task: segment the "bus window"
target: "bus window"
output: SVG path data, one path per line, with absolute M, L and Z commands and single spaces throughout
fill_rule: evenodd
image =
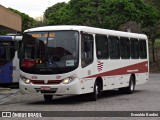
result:
M 76 69 L 78 67 L 79 63 L 79 59 L 78 54 L 79 52 L 78 47 L 79 33 L 76 31 L 69 30 L 67 31 L 63 31 L 37 32 L 33 32 L 25 33 L 23 36 L 22 52 L 21 50 L 22 54 L 20 64 L 21 69 L 32 74 L 58 74 L 69 72 Z M 30 63 L 29 65 L 27 64 Z
M 147 54 L 146 41 L 144 40 L 139 40 L 139 44 L 140 58 L 142 59 L 146 59 L 147 58 Z
M 112 59 L 119 59 L 120 57 L 119 43 L 119 41 L 118 37 L 111 37 L 110 35 L 109 39 L 109 43 L 110 57 Z
M 84 67 L 85 67 L 93 62 L 93 35 L 89 34 L 86 34 L 82 33 L 81 46 L 81 54 L 82 64 L 81 62 L 83 68 Z
M 121 58 L 124 59 L 129 59 L 130 57 L 130 42 L 128 38 L 120 38 L 120 50 Z
M 14 42 L 5 42 L 1 41 L 0 44 L 0 66 L 2 66 L 8 63 L 9 62 L 14 58 L 15 52 L 14 46 Z
M 130 39 L 131 45 L 131 58 L 134 59 L 139 59 L 139 48 L 138 39 L 134 39 L 132 38 Z
M 108 59 L 109 58 L 108 45 L 108 41 L 107 36 L 103 35 L 96 35 L 96 48 L 97 58 L 100 59 Z

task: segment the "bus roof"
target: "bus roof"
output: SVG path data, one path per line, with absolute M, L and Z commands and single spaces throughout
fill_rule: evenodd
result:
M 12 37 L 10 36 L 0 36 L 0 40 L 12 40 Z
M 0 40 L 18 40 L 16 41 L 22 40 L 22 36 L 13 36 L 5 35 L 7 36 L 3 35 L 1 37 L 0 35 Z
M 143 34 L 139 34 L 135 33 L 125 32 L 113 30 L 105 29 L 97 28 L 85 26 L 69 25 L 58 25 L 56 26 L 47 26 L 34 28 L 23 31 L 26 32 L 36 31 L 34 32 L 38 31 L 36 32 L 41 31 L 52 31 L 67 30 L 73 30 L 82 31 L 88 33 L 102 34 L 107 35 L 115 36 L 124 37 L 134 38 L 141 39 L 147 39 L 147 36 Z

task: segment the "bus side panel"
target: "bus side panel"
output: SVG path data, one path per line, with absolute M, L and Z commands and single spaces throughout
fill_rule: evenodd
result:
M 1 66 L 0 71 L 0 84 L 3 83 L 1 84 L 6 83 L 12 83 L 13 81 L 12 75 L 13 73 L 12 66 L 12 62 L 9 63 L 3 66 Z
M 149 78 L 149 73 L 139 73 L 138 75 L 137 73 L 136 80 L 136 84 L 138 85 L 143 84 L 147 82 Z

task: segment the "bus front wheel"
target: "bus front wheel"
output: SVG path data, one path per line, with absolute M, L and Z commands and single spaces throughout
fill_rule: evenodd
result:
M 93 92 L 90 94 L 90 100 L 92 101 L 96 101 L 101 92 L 101 89 L 100 84 L 97 83 L 97 81 L 95 81 L 94 88 Z
M 44 98 L 45 102 L 51 102 L 53 97 L 53 95 L 44 95 Z

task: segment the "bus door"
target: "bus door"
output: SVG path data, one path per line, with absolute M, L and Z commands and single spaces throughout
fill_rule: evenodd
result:
M 83 87 L 86 88 L 84 87 L 89 87 L 89 88 L 93 87 L 94 82 L 93 79 L 94 78 L 88 78 L 86 77 L 90 76 L 94 74 L 94 65 L 92 64 L 94 59 L 93 60 L 94 56 L 93 58 L 94 54 L 94 49 L 93 49 L 94 47 L 93 42 L 94 44 L 93 39 L 93 35 L 91 34 L 82 33 L 81 36 L 81 63 L 82 71 L 81 71 L 83 78 L 85 81 L 85 83 Z M 93 84 L 90 83 L 93 82 Z

